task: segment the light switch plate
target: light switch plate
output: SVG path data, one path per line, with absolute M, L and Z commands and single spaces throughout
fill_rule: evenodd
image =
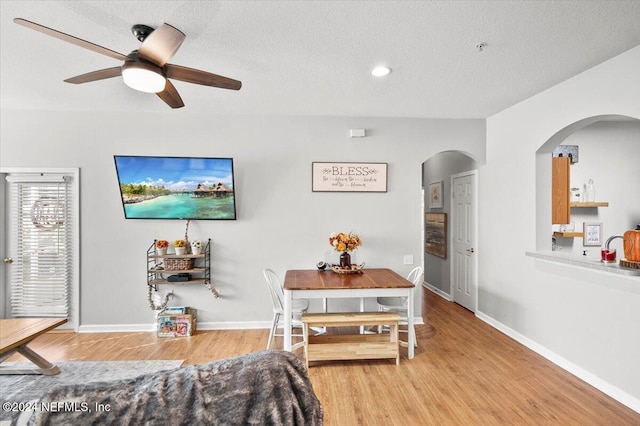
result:
M 413 259 L 413 255 L 404 255 L 404 264 L 407 265 L 412 265 L 414 263 Z

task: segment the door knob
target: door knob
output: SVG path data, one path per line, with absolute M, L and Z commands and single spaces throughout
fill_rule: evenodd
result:
M 4 263 L 10 264 L 13 263 L 13 259 L 9 257 L 10 258 L 5 258 L 4 261 Z
M 475 249 L 474 251 L 474 248 L 470 248 L 465 250 L 470 253 L 474 253 Z

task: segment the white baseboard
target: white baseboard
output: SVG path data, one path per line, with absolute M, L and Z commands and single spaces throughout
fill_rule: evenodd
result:
M 156 330 L 156 323 L 150 323 L 148 324 L 129 324 L 89 325 L 80 325 L 78 332 L 81 333 L 121 332 L 147 332 Z M 197 330 L 223 330 L 246 329 L 268 329 L 272 326 L 270 321 L 250 321 L 246 322 L 197 322 Z
M 640 399 L 623 391 L 615 386 L 598 377 L 592 373 L 578 366 L 552 351 L 517 332 L 504 324 L 485 314 L 479 311 L 475 312 L 476 317 L 535 352 L 577 377 L 633 410 L 640 413 Z
M 414 325 L 423 325 L 425 324 L 423 318 L 421 317 L 414 317 Z
M 127 324 L 117 325 L 113 324 L 105 325 L 80 325 L 78 332 L 81 333 L 124 332 L 145 332 L 156 331 L 156 323 L 150 323 L 148 324 Z M 258 329 L 270 329 L 271 325 L 271 321 L 248 321 L 244 322 L 197 322 L 197 330 L 235 330 Z M 414 325 L 421 325 L 425 323 L 422 317 L 414 317 Z
M 453 301 L 453 300 L 450 295 L 446 293 L 440 289 L 424 281 L 423 286 L 423 287 L 435 293 L 443 298 L 448 301 Z
M 124 332 L 147 332 L 156 330 L 155 324 L 114 324 L 102 325 L 99 324 L 95 325 L 80 325 L 77 332 L 81 333 Z
M 233 330 L 256 329 L 268 329 L 272 326 L 270 321 L 247 321 L 245 322 L 206 322 L 202 323 L 198 322 L 197 328 L 200 330 Z

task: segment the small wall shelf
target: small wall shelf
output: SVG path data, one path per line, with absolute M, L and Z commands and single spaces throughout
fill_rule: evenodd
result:
M 561 232 L 555 231 L 557 232 L 553 232 L 553 236 L 555 237 L 574 238 L 580 238 L 584 237 L 584 233 L 582 232 Z
M 201 254 L 190 254 L 182 255 L 168 254 L 162 255 L 158 254 L 155 245 L 156 241 L 151 245 L 147 251 L 147 285 L 155 290 L 159 284 L 171 284 L 175 285 L 184 284 L 203 284 L 210 285 L 211 281 L 210 274 L 210 254 L 211 240 L 208 239 Z M 164 268 L 158 269 L 159 265 L 166 264 L 168 259 L 193 259 L 193 266 L 189 269 L 174 269 Z M 180 273 L 187 273 L 194 276 L 188 281 L 178 282 L 172 282 L 168 281 L 168 276 Z
M 584 208 L 603 207 L 608 207 L 610 203 L 606 202 L 570 202 L 569 206 L 572 208 Z

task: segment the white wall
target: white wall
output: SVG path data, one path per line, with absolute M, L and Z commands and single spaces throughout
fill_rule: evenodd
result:
M 536 151 L 555 134 L 570 125 L 586 118 L 612 113 L 640 119 L 640 50 L 639 46 L 487 119 L 487 162 L 480 172 L 479 186 L 480 192 L 479 315 L 640 412 L 640 369 L 636 368 L 640 355 L 640 279 L 620 277 L 563 265 L 551 264 L 525 256 L 525 251 L 536 250 L 536 210 L 547 211 L 549 215 L 538 220 L 546 226 L 541 232 L 549 236 L 550 212 L 550 184 L 542 188 L 536 188 Z M 607 156 L 602 154 L 601 163 L 607 164 Z M 616 173 L 616 167 L 610 167 L 608 173 Z M 536 197 L 536 191 L 544 195 Z
M 441 150 L 458 149 L 484 161 L 485 120 L 464 120 L 187 116 L 176 110 L 157 115 L 102 113 L 64 113 L 9 111 L 2 112 L 0 167 L 81 167 L 81 330 L 97 326 L 132 328 L 132 324 L 153 324 L 152 312 L 148 307 L 145 276 L 145 252 L 155 237 L 172 240 L 184 235 L 184 221 L 124 220 L 113 160 L 113 154 L 234 157 L 238 221 L 191 221 L 190 239 L 213 238 L 212 281 L 223 295 L 216 300 L 203 285 L 162 286 L 175 289 L 178 298 L 171 303 L 199 308 L 199 323 L 206 326 L 235 327 L 263 325 L 271 320 L 271 303 L 262 274 L 262 268 L 271 267 L 283 278 L 286 269 L 314 268 L 330 249 L 327 238 L 334 231 L 356 231 L 362 236 L 363 246 L 355 252 L 358 262 L 366 261 L 367 267 L 389 267 L 405 276 L 415 265 L 403 265 L 403 255 L 411 254 L 417 262 L 421 257 L 422 202 L 421 179 L 422 162 Z M 388 193 L 311 193 L 311 165 L 313 161 L 389 162 Z M 355 140 L 348 137 L 350 128 L 366 128 L 370 137 Z M 419 313 L 420 297 L 416 297 L 416 308 Z

